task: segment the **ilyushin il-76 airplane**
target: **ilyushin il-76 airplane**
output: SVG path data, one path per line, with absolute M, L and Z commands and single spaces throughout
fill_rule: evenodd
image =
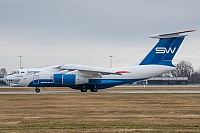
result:
M 164 73 L 175 69 L 175 67 L 172 63 L 172 59 L 177 52 L 186 35 L 185 33 L 192 32 L 196 30 L 186 30 L 188 31 L 176 32 L 172 33 L 164 34 L 151 35 L 150 38 L 158 38 L 159 40 L 155 46 L 143 60 L 137 65 L 128 66 L 115 68 L 111 68 L 107 69 L 89 66 L 73 64 L 60 65 L 41 68 L 34 68 L 24 69 L 26 68 L 16 70 L 4 77 L 4 82 L 11 86 L 35 87 L 35 90 L 38 94 L 40 91 L 39 87 L 69 87 L 73 89 L 78 89 L 82 92 L 87 92 L 88 89 L 92 92 L 97 92 L 97 90 L 102 89 L 113 87 L 118 85 L 129 84 L 141 80 L 143 80 L 160 75 Z

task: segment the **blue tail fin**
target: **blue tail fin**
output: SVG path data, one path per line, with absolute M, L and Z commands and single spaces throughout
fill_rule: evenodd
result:
M 140 64 L 140 65 L 144 65 L 155 64 L 159 65 L 174 66 L 172 63 L 172 60 L 174 56 L 178 50 L 186 35 L 179 35 L 182 33 L 195 31 L 193 30 L 189 30 L 191 31 L 187 31 L 172 33 L 169 34 L 155 35 L 149 37 L 154 38 L 159 38 L 159 42 L 156 45 L 144 59 Z

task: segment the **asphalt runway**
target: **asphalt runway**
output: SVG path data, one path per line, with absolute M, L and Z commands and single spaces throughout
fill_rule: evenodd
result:
M 174 93 L 181 94 L 188 94 L 186 93 L 200 94 L 200 90 L 100 90 L 97 92 L 91 92 L 89 91 L 85 93 L 86 92 L 81 92 L 78 90 L 68 90 L 64 91 L 63 90 L 59 91 L 42 91 L 39 93 L 34 92 L 36 91 L 10 91 L 0 92 L 0 95 L 7 94 L 76 94 L 83 93 L 81 94 L 97 93 L 104 94 L 108 93 L 113 94 L 155 94 L 153 93 L 162 94 L 176 94 Z

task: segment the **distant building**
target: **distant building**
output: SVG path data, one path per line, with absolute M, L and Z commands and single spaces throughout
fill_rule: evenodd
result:
M 143 84 L 150 85 L 188 85 L 189 81 L 188 77 L 155 77 L 142 81 L 136 83 L 139 85 Z

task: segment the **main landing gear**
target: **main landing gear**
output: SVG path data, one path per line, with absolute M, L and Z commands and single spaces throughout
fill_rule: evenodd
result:
M 87 88 L 83 88 L 82 87 L 81 92 L 87 92 Z
M 91 87 L 90 90 L 92 92 L 97 92 L 97 89 L 95 85 L 92 89 Z M 84 85 L 82 89 L 81 87 L 81 92 L 87 92 L 87 89 Z
M 37 86 L 35 89 L 36 93 L 39 93 L 40 91 L 40 90 Z
M 97 88 L 93 88 L 89 90 L 92 92 L 97 92 Z

